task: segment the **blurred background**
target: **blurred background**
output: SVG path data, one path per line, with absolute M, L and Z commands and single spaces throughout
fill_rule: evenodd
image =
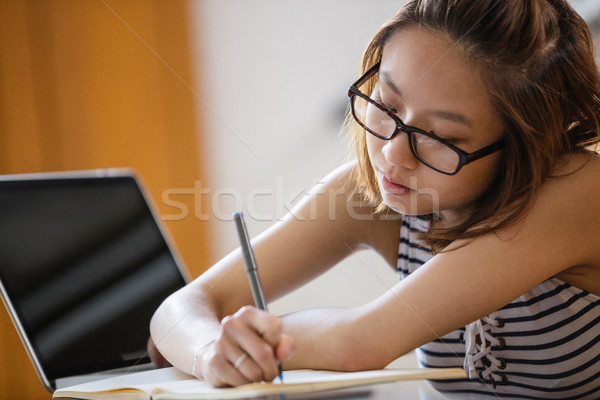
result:
M 0 4 L 0 174 L 124 167 L 134 168 L 145 183 L 193 278 L 238 245 L 231 213 L 243 210 L 252 237 L 277 221 L 326 174 L 347 159 L 348 147 L 339 132 L 347 105 L 347 88 L 357 77 L 361 53 L 375 31 L 405 2 L 401 0 L 228 0 L 126 0 L 3 0 Z M 314 282 L 270 306 L 273 312 L 282 313 L 305 307 L 354 305 L 373 299 L 395 283 L 395 274 L 374 254 L 361 251 Z M 0 399 L 51 398 L 39 382 L 4 308 L 0 308 Z M 594 29 L 600 32 L 600 3 L 596 0 L 571 0 Z

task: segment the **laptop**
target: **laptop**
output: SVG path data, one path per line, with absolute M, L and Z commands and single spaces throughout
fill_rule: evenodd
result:
M 182 265 L 134 171 L 117 169 L 91 171 L 0 176 L 0 290 L 6 306 L 43 384 L 51 392 L 59 388 L 106 377 L 111 374 L 153 367 L 146 351 L 150 320 L 155 310 L 168 295 L 185 285 L 187 281 Z

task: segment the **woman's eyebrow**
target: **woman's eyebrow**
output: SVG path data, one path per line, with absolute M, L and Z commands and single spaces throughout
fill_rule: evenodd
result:
M 396 86 L 389 75 L 386 71 L 380 71 L 379 74 L 380 79 L 399 97 L 402 97 L 403 95 L 399 88 L 396 87 Z
M 462 124 L 471 128 L 473 125 L 470 119 L 469 119 L 464 115 L 459 113 L 442 110 L 427 110 L 427 114 L 440 118 L 450 121 Z
M 443 110 L 437 110 L 427 110 L 426 114 L 440 118 L 450 121 L 462 124 L 471 128 L 473 125 L 471 121 L 468 117 L 463 114 L 455 112 Z M 403 93 L 394 83 L 387 71 L 380 71 L 379 75 L 380 79 L 384 82 L 386 86 L 390 88 L 399 98 L 403 98 Z

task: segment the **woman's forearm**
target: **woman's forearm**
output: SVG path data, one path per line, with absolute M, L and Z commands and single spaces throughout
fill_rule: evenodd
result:
M 373 342 L 383 338 L 370 335 L 375 327 L 367 327 L 362 324 L 371 324 L 365 306 L 346 308 L 326 308 L 305 310 L 286 315 L 282 319 L 284 323 L 284 331 L 296 341 L 296 350 L 293 357 L 283 365 L 287 369 L 300 369 L 304 368 L 349 371 L 383 368 L 397 356 L 391 355 L 400 349 L 389 352 L 389 357 L 382 357 L 373 351 Z
M 170 296 L 156 311 L 151 321 L 150 328 L 151 336 L 156 347 L 164 358 L 168 360 L 172 365 L 189 374 L 195 374 L 194 368 L 197 361 L 196 356 L 202 349 L 213 340 L 218 333 L 220 326 L 219 320 L 214 311 L 206 301 L 196 300 L 205 296 L 199 294 L 189 295 L 182 292 L 189 291 L 189 286 Z

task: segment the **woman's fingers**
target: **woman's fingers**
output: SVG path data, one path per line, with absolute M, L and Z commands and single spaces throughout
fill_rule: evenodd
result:
M 216 387 L 237 386 L 262 380 L 262 371 L 250 357 L 239 346 L 234 337 L 227 335 L 223 329 L 214 342 L 201 355 L 202 378 Z
M 280 341 L 277 344 L 275 348 L 275 354 L 278 360 L 283 361 L 289 360 L 293 356 L 296 346 L 295 342 L 290 336 L 286 334 L 282 334 Z
M 281 337 L 282 327 L 281 321 L 276 317 L 253 307 L 244 307 L 234 315 L 226 318 L 221 322 L 223 335 L 229 338 L 234 338 L 235 343 L 239 346 L 240 352 L 229 356 L 231 362 L 234 366 L 244 352 L 248 355 L 248 359 L 238 365 L 238 371 L 252 381 L 264 380 L 271 381 L 277 376 L 278 368 L 278 361 L 275 355 L 274 347 Z
M 221 322 L 220 332 L 215 341 L 204 350 L 200 356 L 202 375 L 204 379 L 216 387 L 231 386 L 237 386 L 251 382 L 257 382 L 262 380 L 271 381 L 277 376 L 280 361 L 289 359 L 293 353 L 295 346 L 293 339 L 283 333 L 283 326 L 280 319 L 254 307 L 244 307 L 233 315 L 224 318 Z
M 235 313 L 233 317 L 238 318 L 241 320 L 260 335 L 262 339 L 272 346 L 275 346 L 280 340 L 283 330 L 283 325 L 280 318 L 251 306 L 245 306 Z
M 203 379 L 215 387 L 236 386 L 242 385 L 250 382 L 234 368 L 227 357 L 225 352 L 222 349 L 223 345 L 220 340 L 217 340 L 207 348 L 201 355 L 201 366 Z

